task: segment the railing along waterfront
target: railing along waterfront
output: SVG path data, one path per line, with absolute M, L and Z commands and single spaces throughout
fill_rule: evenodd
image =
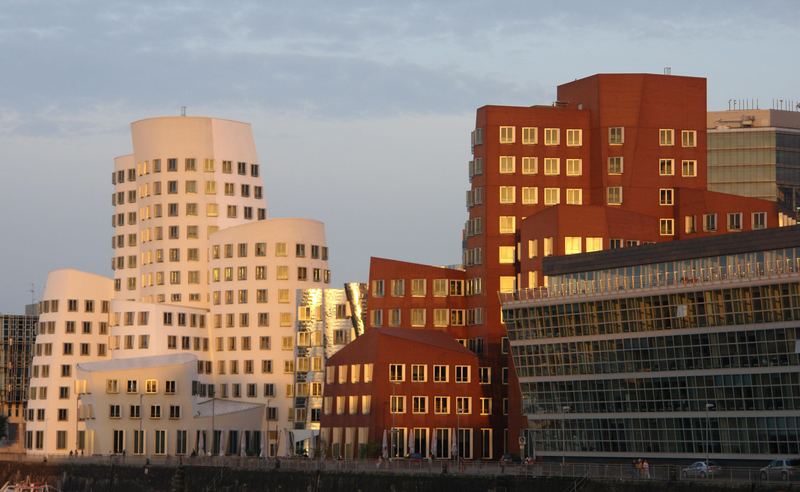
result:
M 748 263 L 723 267 L 713 267 L 635 276 L 616 276 L 608 275 L 605 279 L 582 280 L 571 280 L 565 285 L 560 284 L 556 286 L 523 289 L 512 292 L 498 292 L 501 304 L 512 304 L 520 302 L 543 301 L 548 299 L 629 293 L 644 293 L 655 290 L 674 289 L 690 287 L 713 287 L 722 284 L 734 284 L 762 280 L 796 278 L 800 277 L 800 258 L 768 262 Z
M 152 466 L 169 467 L 186 466 L 223 467 L 233 469 L 259 471 L 280 471 L 366 473 L 383 473 L 416 475 L 449 474 L 456 476 L 509 476 L 533 478 L 542 477 L 564 478 L 573 480 L 656 481 L 664 482 L 673 481 L 748 483 L 765 483 L 770 482 L 800 484 L 800 474 L 782 477 L 780 473 L 768 474 L 758 467 L 723 467 L 711 474 L 694 474 L 688 467 L 688 463 L 678 464 L 652 464 L 646 469 L 634 467 L 631 463 L 602 463 L 542 462 L 515 464 L 496 461 L 470 460 L 431 460 L 395 459 L 386 461 L 371 459 L 341 460 L 305 458 L 271 458 L 224 456 L 155 456 L 151 457 L 114 455 L 114 456 L 59 457 L 49 456 L 46 464 L 97 465 L 106 465 L 147 468 Z M 32 463 L 43 463 L 42 455 L 0 455 L 0 461 L 14 461 Z

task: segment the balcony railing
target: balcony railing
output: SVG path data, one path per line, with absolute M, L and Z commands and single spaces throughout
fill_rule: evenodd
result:
M 800 258 L 763 262 L 704 268 L 635 276 L 610 276 L 604 279 L 586 280 L 571 280 L 565 285 L 561 283 L 556 286 L 524 289 L 505 293 L 498 293 L 501 304 L 511 304 L 536 302 L 556 298 L 583 297 L 627 293 L 644 293 L 655 290 L 678 289 L 693 286 L 711 287 L 771 279 L 789 279 L 800 280 Z

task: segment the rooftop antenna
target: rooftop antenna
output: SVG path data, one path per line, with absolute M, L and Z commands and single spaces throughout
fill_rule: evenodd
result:
M 181 106 L 181 116 L 184 117 L 186 116 L 186 106 Z
M 664 75 L 671 75 L 671 67 L 664 67 L 663 72 Z
M 31 285 L 30 291 L 29 291 L 31 294 L 31 304 L 35 304 L 36 303 L 35 298 L 35 285 L 33 282 L 29 285 Z

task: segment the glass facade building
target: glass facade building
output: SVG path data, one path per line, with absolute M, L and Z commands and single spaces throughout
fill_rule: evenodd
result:
M 522 411 L 529 419 L 525 455 L 574 456 L 704 458 L 708 454 L 717 459 L 763 459 L 800 453 L 800 362 L 797 351 L 800 334 L 800 228 L 792 227 L 548 259 L 544 266 L 551 279 L 547 288 L 502 295 L 504 318 L 522 394 Z
M 800 205 L 800 112 L 780 110 L 736 110 L 734 111 L 708 112 L 708 190 L 777 201 L 796 214 Z

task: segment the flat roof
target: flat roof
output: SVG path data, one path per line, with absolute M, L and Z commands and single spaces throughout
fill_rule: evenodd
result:
M 550 276 L 609 269 L 691 259 L 731 255 L 796 247 L 800 247 L 800 225 L 726 234 L 714 236 L 672 241 L 596 252 L 562 256 L 550 256 L 543 258 L 542 269 L 544 275 Z

